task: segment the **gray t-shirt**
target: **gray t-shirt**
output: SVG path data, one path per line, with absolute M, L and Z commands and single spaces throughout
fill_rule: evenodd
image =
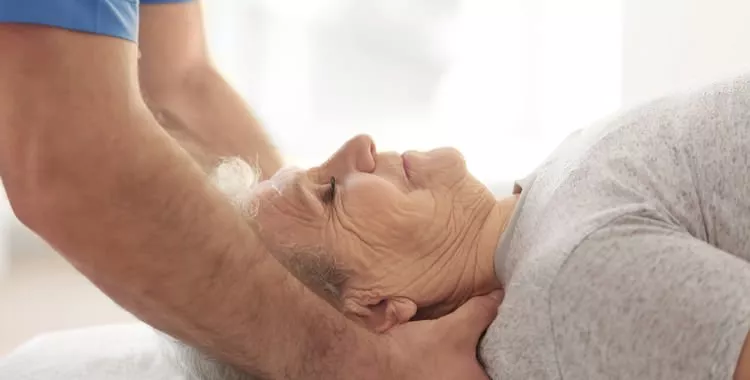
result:
M 691 93 L 658 100 L 570 135 L 532 175 L 517 184 L 515 191 L 523 189 L 520 204 L 498 246 L 496 272 L 506 287 L 506 296 L 480 347 L 480 354 L 492 379 L 640 379 L 731 379 L 750 324 L 750 77 L 743 77 Z

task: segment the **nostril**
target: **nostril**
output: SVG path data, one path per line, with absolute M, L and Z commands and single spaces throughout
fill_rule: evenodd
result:
M 357 164 L 357 170 L 364 172 L 373 172 L 375 168 L 376 147 L 371 137 L 367 136 L 363 136 L 361 141 L 363 144 L 360 149 L 359 158 Z
M 376 149 L 373 141 L 371 137 L 367 135 L 358 135 L 347 142 L 325 165 L 337 168 L 339 175 L 352 170 L 361 172 L 372 173 L 375 169 L 375 165 Z

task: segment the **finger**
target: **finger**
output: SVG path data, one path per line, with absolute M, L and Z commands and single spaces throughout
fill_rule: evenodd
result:
M 461 368 L 462 373 L 460 379 L 463 380 L 491 380 L 485 369 L 477 363 L 476 365 Z M 457 377 L 453 377 L 454 380 Z
M 462 342 L 468 342 L 475 346 L 484 330 L 489 326 L 497 315 L 498 309 L 503 297 L 503 292 L 498 290 L 493 292 L 488 295 L 474 297 L 468 301 L 454 312 L 436 320 L 437 328 L 456 335 L 453 336 L 461 337 Z
M 463 375 L 461 378 L 464 379 L 469 380 L 467 379 L 476 380 L 490 380 L 489 376 L 488 375 L 485 371 L 485 370 L 478 366 L 477 366 Z

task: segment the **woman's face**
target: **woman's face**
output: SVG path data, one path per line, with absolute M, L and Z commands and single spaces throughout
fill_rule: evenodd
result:
M 256 187 L 257 212 L 255 218 L 261 237 L 271 250 L 282 248 L 291 251 L 314 251 L 328 256 L 349 274 L 342 293 L 344 312 L 351 317 L 362 320 L 375 329 L 383 330 L 412 318 L 419 308 L 429 308 L 441 303 L 459 303 L 471 296 L 456 288 L 458 279 L 446 274 L 454 259 L 465 246 L 464 239 L 470 229 L 481 221 L 475 210 L 491 207 L 495 200 L 492 194 L 467 172 L 462 155 L 457 150 L 446 148 L 426 152 L 378 153 L 372 140 L 367 136 L 357 136 L 346 143 L 322 165 L 307 170 L 283 169 Z

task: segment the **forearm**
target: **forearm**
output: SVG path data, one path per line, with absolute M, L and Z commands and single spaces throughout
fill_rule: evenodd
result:
M 0 65 L 0 133 L 0 170 L 11 202 L 20 219 L 49 242 L 104 292 L 140 318 L 186 342 L 201 347 L 241 368 L 269 373 L 275 378 L 339 378 L 347 370 L 340 365 L 343 357 L 351 364 L 373 364 L 352 359 L 353 354 L 367 358 L 370 336 L 351 325 L 324 302 L 307 291 L 260 246 L 246 223 L 208 182 L 196 165 L 160 128 L 140 98 L 130 65 L 136 51 L 97 37 L 77 36 L 73 44 L 68 33 L 43 31 L 38 38 L 21 40 L 14 46 L 36 46 L 50 44 L 43 49 L 11 49 Z M 97 63 L 96 67 L 84 64 L 80 57 Z
M 143 92 L 149 107 L 159 122 L 199 163 L 204 169 L 209 170 L 222 156 L 239 156 L 260 169 L 262 179 L 268 178 L 280 168 L 282 160 L 269 137 L 244 101 L 222 77 L 217 71 L 206 63 L 188 71 L 177 80 L 150 83 L 146 81 L 142 82 Z
M 325 356 L 335 349 L 350 350 L 357 346 L 356 332 L 335 312 L 303 288 L 273 259 L 254 241 L 252 232 L 228 205 L 202 179 L 198 172 L 166 138 L 153 134 L 148 140 L 136 139 L 106 146 L 106 152 L 82 146 L 76 148 L 90 153 L 75 162 L 60 159 L 67 156 L 52 144 L 36 147 L 59 159 L 38 163 L 36 169 L 43 173 L 67 171 L 66 176 L 77 180 L 53 184 L 40 177 L 36 181 L 47 189 L 31 191 L 35 199 L 45 198 L 43 214 L 29 219 L 30 225 L 68 258 L 93 282 L 127 309 L 150 324 L 245 368 L 276 374 L 284 372 L 299 375 L 310 371 L 307 364 L 322 370 L 336 370 L 335 364 L 328 367 Z M 117 129 L 138 129 L 138 125 L 127 125 Z M 333 373 L 321 373 L 322 378 L 334 378 Z M 69 143 L 83 140 L 69 135 Z
M 749 332 L 746 338 L 744 346 L 742 350 L 734 376 L 734 380 L 750 380 L 750 334 Z

